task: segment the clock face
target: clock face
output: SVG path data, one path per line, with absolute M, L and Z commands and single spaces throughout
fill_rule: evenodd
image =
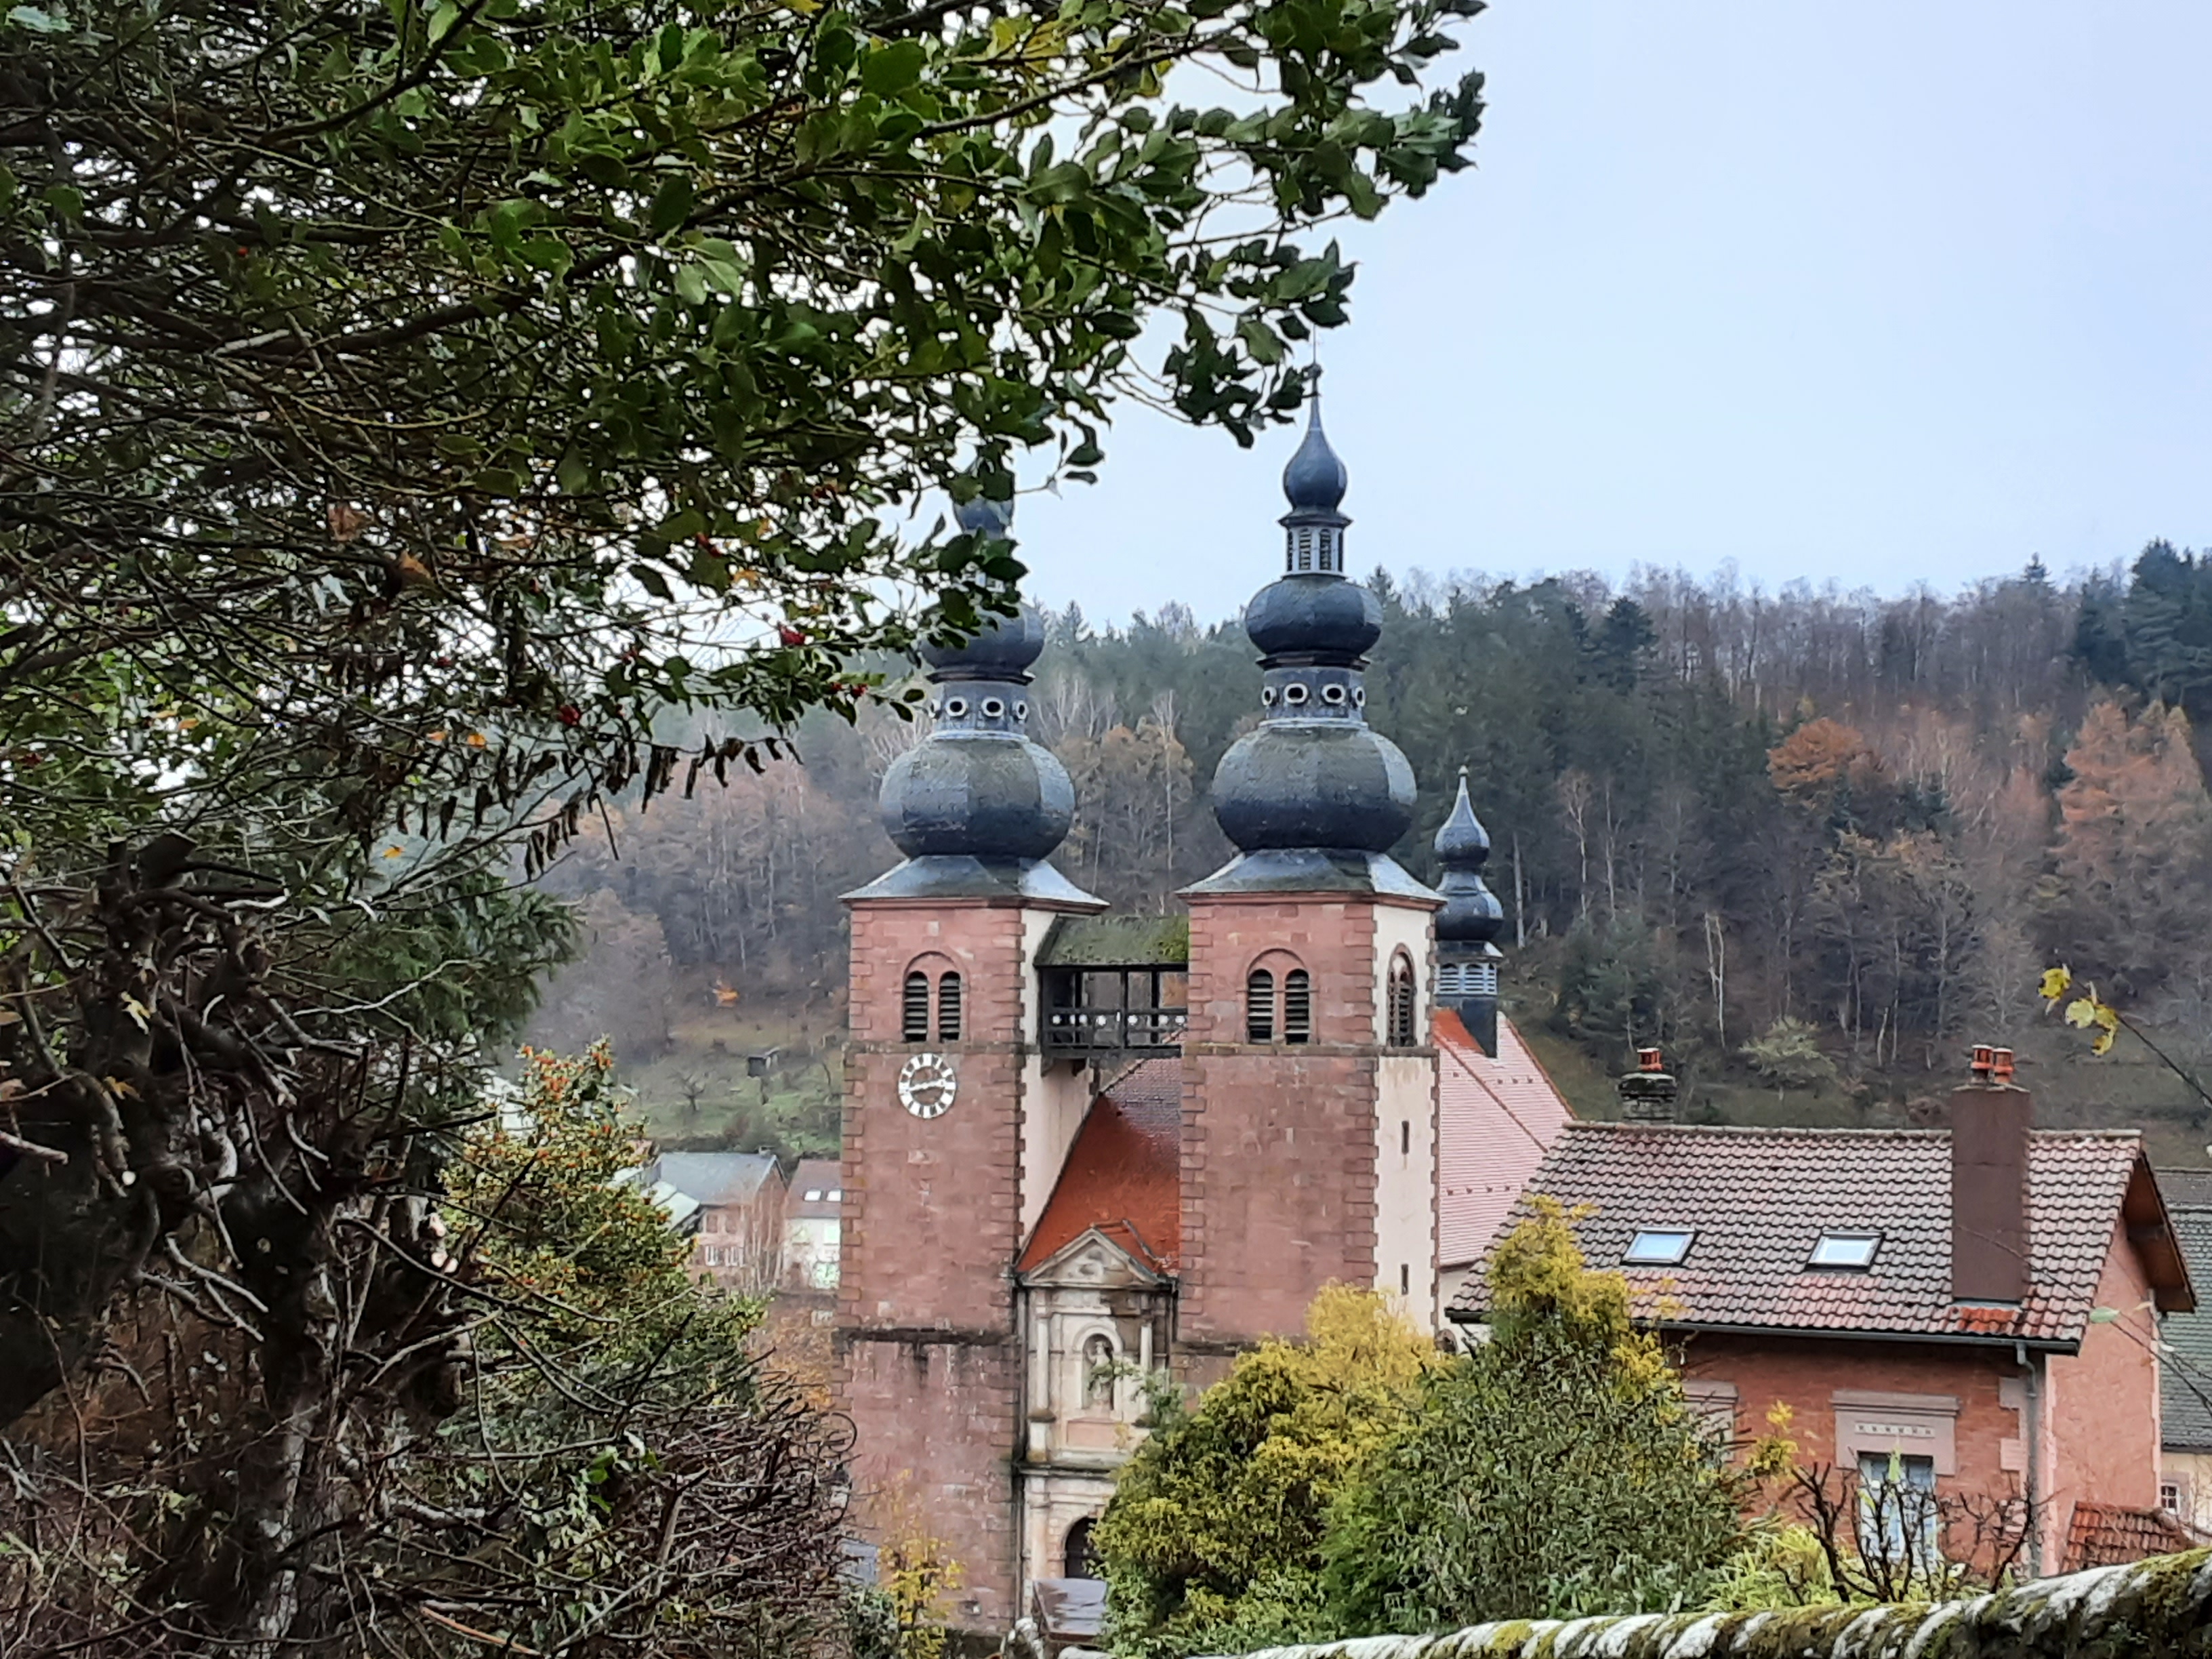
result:
M 955 1103 L 958 1083 L 950 1057 L 927 1053 L 911 1055 L 902 1066 L 897 1081 L 898 1097 L 904 1109 L 917 1118 L 928 1119 L 942 1115 Z

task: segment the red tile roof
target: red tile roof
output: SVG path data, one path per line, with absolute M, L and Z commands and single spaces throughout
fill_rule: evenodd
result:
M 1137 1062 L 1095 1098 L 1079 1128 L 1048 1204 L 1017 1263 L 1017 1271 L 1028 1272 L 1038 1267 L 1091 1228 L 1098 1228 L 1138 1260 L 1162 1273 L 1174 1273 L 1180 1249 L 1180 1147 L 1182 1073 L 1179 1059 L 1157 1059 Z
M 786 1209 L 787 1216 L 793 1218 L 839 1218 L 842 1215 L 842 1165 L 835 1159 L 802 1159 L 796 1165 L 791 1176 Z
M 2130 1564 L 2153 1556 L 2185 1552 L 2197 1547 L 2198 1540 L 2176 1517 L 2160 1510 L 2136 1510 L 2084 1501 L 2077 1502 L 2073 1511 L 2062 1571 Z
M 1457 1013 L 1445 1009 L 1433 1016 L 1433 1038 L 1438 1052 L 1439 1261 L 1445 1268 L 1462 1267 L 1481 1258 L 1565 1125 L 1573 1118 L 1572 1110 L 1507 1019 L 1498 1022 L 1498 1054 L 1491 1058 L 1471 1037 Z
M 1593 1211 L 1575 1227 L 1591 1267 L 1614 1269 L 1637 1229 L 1689 1229 L 1697 1235 L 1679 1267 L 1622 1268 L 1642 1307 L 1668 1326 L 2015 1340 L 2069 1346 L 2081 1340 L 2130 1184 L 2149 1177 L 2136 1133 L 2036 1132 L 2030 1149 L 2030 1295 L 2022 1308 L 1960 1307 L 1950 1300 L 1950 1153 L 1948 1132 L 1762 1129 L 1605 1123 L 1566 1124 L 1528 1189 Z M 1817 1237 L 1829 1231 L 1880 1231 L 1881 1243 L 1867 1272 L 1807 1270 Z M 1480 1318 L 1488 1288 L 1477 1270 L 1452 1304 L 1455 1317 Z

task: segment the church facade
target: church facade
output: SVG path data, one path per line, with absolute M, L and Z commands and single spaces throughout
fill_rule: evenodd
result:
M 918 1510 L 963 1565 L 954 1622 L 1003 1629 L 1036 1580 L 1085 1574 L 1089 1531 L 1160 1387 L 1203 1388 L 1263 1336 L 1299 1333 L 1307 1304 L 1332 1281 L 1373 1286 L 1432 1331 L 1456 1285 L 1440 1277 L 1462 1192 L 1519 1187 L 1548 1142 L 1528 1129 L 1527 1078 L 1499 1079 L 1498 904 L 1480 876 L 1489 848 L 1465 784 L 1436 844 L 1444 876 L 1432 890 L 1389 854 L 1414 822 L 1415 781 L 1401 752 L 1366 722 L 1364 669 L 1382 626 L 1378 602 L 1344 574 L 1346 474 L 1316 410 L 1285 473 L 1285 568 L 1246 608 L 1245 624 L 1263 671 L 1257 724 L 1222 759 L 1212 804 L 1237 856 L 1182 894 L 1182 916 L 1115 916 L 1051 865 L 1075 806 L 1065 769 L 1026 733 L 1030 673 L 1044 645 L 1041 622 L 1028 610 L 958 648 L 926 650 L 933 731 L 886 772 L 882 817 L 904 861 L 854 894 L 837 1348 L 839 1400 L 855 1425 L 856 1500 L 863 1518 Z M 963 526 L 1003 531 L 1006 520 L 975 502 Z M 1507 1027 L 1511 1066 L 1531 1066 Z M 1511 1105 L 1494 1125 L 1484 1099 Z

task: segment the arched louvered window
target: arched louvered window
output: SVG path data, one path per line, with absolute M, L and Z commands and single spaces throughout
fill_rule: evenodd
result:
M 903 988 L 902 1034 L 903 1042 L 920 1042 L 927 1041 L 929 1033 L 930 990 L 928 975 L 916 969 L 906 975 Z
M 1293 969 L 1285 975 L 1284 983 L 1283 1041 L 1291 1043 L 1304 1043 L 1311 1041 L 1311 996 L 1309 974 L 1304 969 Z
M 958 1042 L 962 1030 L 962 977 L 957 972 L 947 972 L 939 979 L 937 994 L 937 1023 L 939 1041 L 945 1042 Z
M 1389 974 L 1388 994 L 1389 1045 L 1408 1048 L 1416 1043 L 1417 990 L 1411 959 L 1401 951 L 1394 956 Z
M 1275 1018 L 1275 984 L 1273 974 L 1265 969 L 1254 969 L 1248 976 L 1247 996 L 1247 1037 L 1250 1042 L 1267 1042 L 1274 1040 Z

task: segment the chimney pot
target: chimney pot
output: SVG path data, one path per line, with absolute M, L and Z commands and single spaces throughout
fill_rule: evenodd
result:
M 1985 1044 L 1977 1044 L 1972 1048 L 1970 1064 L 1970 1074 L 1978 1081 L 1987 1081 L 1991 1076 L 1994 1069 L 1996 1051 L 1992 1046 Z
M 1637 1049 L 1640 1070 L 1645 1073 L 1658 1073 L 1664 1070 L 1662 1048 L 1656 1047 L 1645 1047 Z
M 2015 1071 L 2014 1051 L 2008 1048 L 1997 1048 L 1992 1052 L 1992 1079 L 2002 1085 L 2009 1085 L 2013 1081 Z

